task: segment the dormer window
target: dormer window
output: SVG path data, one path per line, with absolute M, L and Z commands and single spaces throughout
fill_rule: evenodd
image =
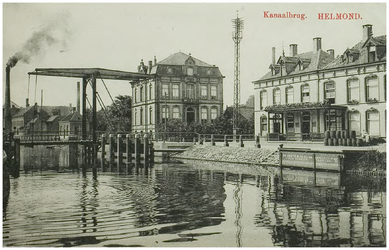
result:
M 212 73 L 213 73 L 211 69 L 208 69 L 207 71 L 207 75 L 212 75 Z
M 167 73 L 169 74 L 173 73 L 173 69 L 170 67 L 167 68 Z
M 374 46 L 370 46 L 372 47 L 368 47 L 368 62 L 372 62 L 376 61 L 376 47 Z

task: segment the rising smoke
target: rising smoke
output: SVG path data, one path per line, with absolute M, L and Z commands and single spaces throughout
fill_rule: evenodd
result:
M 71 34 L 69 30 L 68 25 L 69 13 L 62 13 L 61 15 L 57 15 L 55 19 L 51 20 L 48 24 L 42 27 L 38 30 L 33 32 L 32 36 L 24 43 L 21 50 L 17 52 L 11 57 L 8 59 L 7 66 L 11 68 L 15 66 L 19 61 L 21 61 L 27 64 L 30 63 L 31 59 L 36 56 L 41 55 L 45 49 L 51 46 L 58 44 L 62 46 L 62 47 L 66 47 Z

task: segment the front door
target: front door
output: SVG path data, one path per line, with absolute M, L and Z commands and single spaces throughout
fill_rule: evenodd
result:
M 186 122 L 189 123 L 195 122 L 195 112 L 193 108 L 192 107 L 188 107 L 186 113 Z
M 302 115 L 302 125 L 301 129 L 302 135 L 302 140 L 309 140 L 311 139 L 310 130 L 310 113 L 308 112 L 303 112 Z

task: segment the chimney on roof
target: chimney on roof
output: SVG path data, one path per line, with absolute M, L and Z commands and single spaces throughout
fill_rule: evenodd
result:
M 275 58 L 276 48 L 274 47 L 272 47 L 272 65 L 276 64 L 275 63 Z
M 297 44 L 290 44 L 290 56 L 293 57 L 297 56 Z
M 322 50 L 321 45 L 321 38 L 319 37 L 315 37 L 317 38 L 313 38 L 313 51 L 314 53 L 320 50 L 321 48 Z
M 152 63 L 153 63 L 151 59 L 149 62 L 148 72 L 150 75 L 152 67 L 153 66 Z
M 327 51 L 333 60 L 335 58 L 334 49 L 328 49 Z
M 372 35 L 372 25 L 370 24 L 365 24 L 367 25 L 363 25 L 363 41 L 365 41 L 371 37 Z
M 158 64 L 157 63 L 157 60 L 155 55 L 154 57 L 154 65 Z
M 26 107 L 27 107 L 31 106 L 29 104 L 29 98 L 26 98 Z

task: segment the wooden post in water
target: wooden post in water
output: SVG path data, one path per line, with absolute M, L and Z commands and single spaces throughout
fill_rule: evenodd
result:
M 134 153 L 135 151 L 135 162 L 138 163 L 140 162 L 140 144 L 139 146 L 140 142 L 140 136 L 141 135 L 137 134 L 135 136 Z
M 114 162 L 114 139 L 112 134 L 110 134 L 109 137 L 109 171 L 113 172 L 112 171 L 113 166 Z
M 86 170 L 88 163 L 89 151 L 89 147 L 90 146 L 86 145 L 84 147 L 84 161 L 82 165 L 82 172 L 83 176 L 86 176 Z
M 69 165 L 72 171 L 74 171 L 75 168 L 78 168 L 78 161 L 77 157 L 78 145 L 75 143 L 70 143 L 69 146 L 69 152 L 68 150 L 69 156 Z M 77 137 L 72 135 L 73 136 L 69 136 L 69 142 L 78 140 L 77 139 Z
M 120 134 L 118 134 L 117 137 L 117 172 L 120 172 L 120 165 L 122 162 L 123 154 L 121 145 L 122 143 L 122 138 L 121 140 L 122 135 Z
M 104 173 L 106 171 L 105 166 L 105 157 L 106 151 L 105 153 L 106 138 L 105 134 L 102 134 L 101 139 L 101 168 Z
M 18 178 L 20 175 L 20 138 L 18 135 L 14 136 L 15 153 L 14 151 L 15 162 L 13 168 L 11 172 L 13 177 L 16 178 Z
M 147 132 L 144 136 L 144 163 L 146 167 L 149 163 L 149 145 L 148 136 Z
M 126 172 L 129 173 L 128 169 L 132 161 L 131 148 L 132 144 L 131 140 L 131 136 L 132 135 L 128 134 L 126 136 L 126 154 L 127 158 L 126 163 Z

